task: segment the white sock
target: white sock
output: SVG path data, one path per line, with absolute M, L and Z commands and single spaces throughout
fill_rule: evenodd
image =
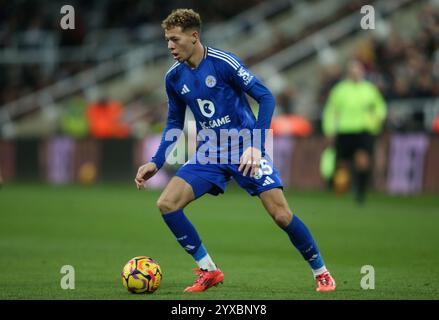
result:
M 313 268 L 312 271 L 315 279 L 318 275 L 325 273 L 323 272 L 327 272 L 326 266 L 325 265 L 320 268 L 314 270 Z
M 214 271 L 218 269 L 217 268 L 209 254 L 206 254 L 205 256 L 198 261 L 196 261 L 197 265 L 202 269 L 210 271 Z

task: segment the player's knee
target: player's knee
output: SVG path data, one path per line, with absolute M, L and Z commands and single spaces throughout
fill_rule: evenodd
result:
M 284 229 L 285 228 L 290 224 L 291 220 L 291 214 L 284 214 L 282 215 L 278 215 L 274 217 L 275 221 L 278 226 Z
M 172 212 L 173 212 L 179 209 L 177 203 L 167 198 L 159 198 L 156 205 L 162 214 L 166 214 Z
M 292 219 L 292 215 L 289 211 L 284 209 L 285 208 L 280 208 L 274 212 L 272 212 L 272 216 L 275 222 L 278 226 L 282 228 L 286 228 L 290 223 Z
M 355 164 L 357 169 L 362 170 L 368 170 L 370 166 L 370 157 L 368 153 L 364 151 L 360 150 L 362 151 L 358 151 L 355 156 Z

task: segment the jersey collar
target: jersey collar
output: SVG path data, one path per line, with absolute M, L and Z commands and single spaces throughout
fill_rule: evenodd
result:
M 194 69 L 192 68 L 186 63 L 185 64 L 188 69 L 192 71 L 196 71 L 199 70 L 200 66 L 203 64 L 207 57 L 207 52 L 208 48 L 205 46 L 203 46 L 203 51 L 204 49 L 203 56 L 203 57 L 198 66 L 195 68 Z

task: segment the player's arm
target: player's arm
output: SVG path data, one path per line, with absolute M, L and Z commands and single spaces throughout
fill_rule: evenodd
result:
M 265 130 L 268 130 L 270 128 L 271 122 L 275 107 L 275 99 L 273 95 L 270 90 L 266 87 L 257 79 L 255 83 L 246 93 L 253 98 L 258 103 L 259 107 L 258 116 L 255 128 L 261 130 L 261 151 L 263 151 L 265 147 Z
M 375 104 L 374 102 L 375 110 L 375 115 L 379 123 L 379 126 L 381 126 L 387 115 L 387 108 L 386 103 L 381 93 L 378 88 L 374 85 L 375 97 Z
M 324 135 L 331 138 L 336 135 L 336 120 L 337 98 L 337 86 L 335 86 L 330 92 L 328 99 L 323 111 L 322 127 Z
M 185 112 L 186 107 L 183 101 L 182 102 L 175 93 L 166 80 L 166 91 L 168 99 L 168 113 L 165 128 L 163 132 L 161 142 L 158 149 L 152 158 L 151 161 L 139 167 L 135 180 L 137 188 L 140 189 L 148 179 L 155 175 L 165 162 L 166 157 L 171 149 L 170 148 L 177 140 L 179 136 L 173 134 L 171 135 L 168 134 L 171 129 L 179 129 L 181 134 L 184 126 Z M 168 138 L 172 135 L 172 139 Z
M 261 129 L 264 135 L 265 130 L 270 128 L 271 121 L 275 107 L 275 98 L 269 89 L 249 70 L 238 60 L 240 68 L 234 69 L 229 64 L 224 64 L 224 71 L 226 74 L 226 78 L 230 79 L 233 86 L 245 92 L 257 102 L 259 106 L 258 116 L 255 128 L 257 129 Z M 261 148 L 264 148 L 265 139 L 263 139 Z
M 261 159 L 264 155 L 265 151 L 265 140 L 266 132 L 270 127 L 271 121 L 275 106 L 275 98 L 267 87 L 263 85 L 261 81 L 256 78 L 253 73 L 244 66 L 238 58 L 232 57 L 239 65 L 235 69 L 232 64 L 224 63 L 223 71 L 225 74 L 225 78 L 230 80 L 232 85 L 233 86 L 245 92 L 257 102 L 259 106 L 258 116 L 255 128 L 261 131 L 261 139 L 259 148 L 251 147 L 244 151 L 244 152 L 240 159 L 240 165 L 238 169 L 240 171 L 244 168 L 243 175 L 245 176 L 251 168 L 250 176 L 254 175 L 255 171 L 259 168 Z
M 259 107 L 257 122 L 254 128 L 260 130 L 261 134 L 261 140 L 260 151 L 258 148 L 252 147 L 245 150 L 240 160 L 240 166 L 237 170 L 241 171 L 244 167 L 243 175 L 246 176 L 251 167 L 250 176 L 253 177 L 255 172 L 259 167 L 261 158 L 264 156 L 265 150 L 266 131 L 270 128 L 272 118 L 275 107 L 275 99 L 270 90 L 263 85 L 257 78 L 254 84 L 246 93 L 250 96 L 258 103 Z

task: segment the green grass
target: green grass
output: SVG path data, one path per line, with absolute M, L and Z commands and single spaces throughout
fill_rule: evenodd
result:
M 328 193 L 288 192 L 287 197 L 292 208 L 310 228 L 317 241 L 326 263 L 337 280 L 338 290 L 332 293 L 316 293 L 310 270 L 283 232 L 271 221 L 257 198 L 249 197 L 244 191 L 230 188 L 226 194 L 219 197 L 207 196 L 189 205 L 185 211 L 197 228 L 210 254 L 225 273 L 224 285 L 199 294 L 183 294 L 182 289 L 195 280 L 191 270 L 196 266 L 192 260 L 179 246 L 163 222 L 155 206 L 159 193 L 155 191 L 138 191 L 131 185 L 100 185 L 92 187 L 11 184 L 0 190 L 0 299 L 276 299 L 439 299 L 439 281 L 437 276 L 439 233 L 439 197 L 431 195 L 396 197 L 373 194 L 365 207 L 358 208 L 349 197 L 340 198 Z M 148 255 L 159 261 L 164 274 L 162 284 L 156 293 L 148 295 L 133 295 L 124 290 L 120 277 L 121 269 L 128 260 L 137 255 Z M 372 265 L 375 269 L 375 290 L 362 290 L 359 284 L 363 275 L 359 272 L 363 265 Z M 62 290 L 60 286 L 62 265 L 72 265 L 75 269 L 75 290 Z

